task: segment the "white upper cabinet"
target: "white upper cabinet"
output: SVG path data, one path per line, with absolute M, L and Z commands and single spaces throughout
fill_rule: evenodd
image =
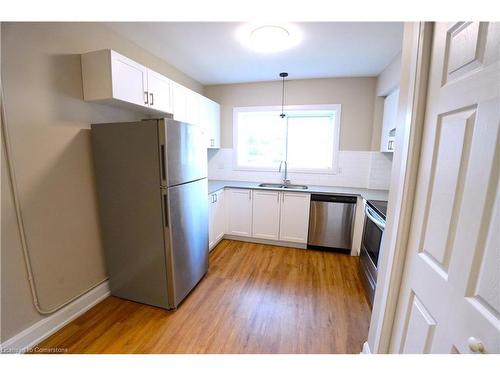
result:
M 252 232 L 252 236 L 256 238 L 279 240 L 280 204 L 280 192 L 276 191 L 254 190 L 253 193 L 253 209 Z
M 166 77 L 112 50 L 101 50 L 83 54 L 81 58 L 83 83 L 84 100 L 114 103 L 153 113 L 172 113 L 172 81 Z
M 177 83 L 173 83 L 173 116 L 175 120 L 183 122 L 187 122 L 187 88 Z
M 151 107 L 159 111 L 168 113 L 172 113 L 173 109 L 172 90 L 172 81 L 160 74 L 150 69 L 147 69 L 147 91 L 148 97 L 147 104 Z
M 142 106 L 146 104 L 148 100 L 147 95 L 147 68 L 123 56 L 111 51 L 111 67 L 112 97 L 120 100 Z
M 201 95 L 179 84 L 174 83 L 173 88 L 173 112 L 175 120 L 185 122 L 196 125 L 200 125 L 200 99 Z
M 394 152 L 394 145 L 396 128 L 397 120 L 397 112 L 399 93 L 399 89 L 396 89 L 384 99 L 384 104 L 383 123 L 381 135 L 381 139 L 380 152 Z
M 200 97 L 201 102 L 200 107 L 200 122 L 201 126 L 205 129 L 205 133 L 207 138 L 207 148 L 220 148 L 220 105 L 217 103 L 205 97 Z
M 225 192 L 227 200 L 227 233 L 231 235 L 250 237 L 252 234 L 252 190 L 248 189 L 227 189 Z
M 279 240 L 284 241 L 295 242 L 305 244 L 307 244 L 309 219 L 310 201 L 310 194 L 304 193 L 296 193 L 282 192 L 281 197 L 280 230 Z
M 186 113 L 185 118 L 188 123 L 196 125 L 200 125 L 200 101 L 201 95 L 191 90 L 186 89 Z
M 89 101 L 98 101 L 128 107 L 157 115 L 172 114 L 175 120 L 190 123 L 201 127 L 207 139 L 207 148 L 220 148 L 220 105 L 211 100 L 128 58 L 112 50 L 107 49 L 81 54 L 84 100 Z

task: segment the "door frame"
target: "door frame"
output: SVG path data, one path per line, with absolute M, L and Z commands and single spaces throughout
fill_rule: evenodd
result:
M 379 260 L 379 271 L 368 337 L 363 346 L 363 353 L 388 353 L 399 295 L 401 281 L 406 259 L 407 245 L 409 235 L 420 156 L 421 144 L 426 104 L 427 89 L 433 31 L 433 22 L 406 22 L 404 26 L 403 47 L 402 51 L 400 91 L 397 119 L 398 127 L 391 177 L 387 221 L 381 245 L 381 256 Z

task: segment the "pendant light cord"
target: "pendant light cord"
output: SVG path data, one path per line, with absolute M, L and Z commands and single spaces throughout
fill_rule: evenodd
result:
M 283 72 L 279 74 L 282 79 L 282 110 L 280 116 L 282 118 L 286 117 L 285 116 L 284 109 L 284 104 L 285 86 L 285 79 L 288 75 L 288 73 L 284 72 Z

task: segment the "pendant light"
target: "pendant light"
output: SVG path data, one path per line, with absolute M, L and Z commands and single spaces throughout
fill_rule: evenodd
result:
M 285 79 L 288 75 L 288 73 L 286 72 L 282 72 L 278 75 L 282 78 L 282 110 L 280 116 L 282 118 L 286 117 L 285 116 L 284 109 L 284 104 L 285 86 Z

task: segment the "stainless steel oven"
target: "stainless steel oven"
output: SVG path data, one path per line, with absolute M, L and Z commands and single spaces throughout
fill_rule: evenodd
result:
M 381 242 L 385 226 L 387 205 L 387 201 L 367 201 L 365 208 L 365 218 L 360 255 L 360 271 L 371 303 L 373 304 L 374 295 L 377 282 L 377 272 Z

